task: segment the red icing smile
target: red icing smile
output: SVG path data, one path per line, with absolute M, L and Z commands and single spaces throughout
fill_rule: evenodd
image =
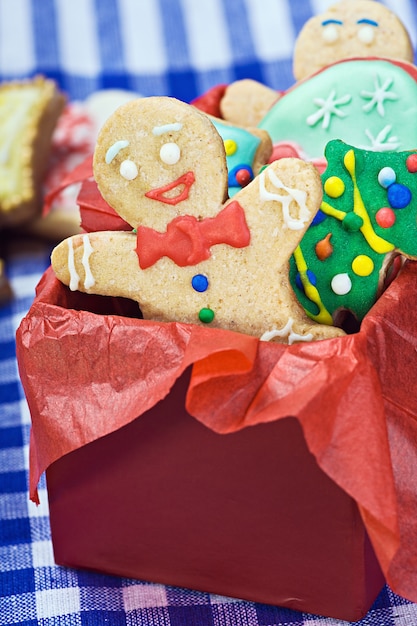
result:
M 175 205 L 188 198 L 191 187 L 195 181 L 195 177 L 193 172 L 189 171 L 174 181 L 162 187 L 151 190 L 144 195 L 147 197 L 171 205 Z M 177 189 L 178 189 L 178 194 L 174 196 L 166 196 L 167 193 Z

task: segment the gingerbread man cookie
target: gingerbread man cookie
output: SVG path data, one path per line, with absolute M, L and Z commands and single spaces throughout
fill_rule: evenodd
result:
M 286 92 L 279 93 L 253 80 L 237 81 L 228 86 L 220 103 L 221 115 L 227 120 L 242 125 L 259 125 L 270 133 L 274 142 L 293 142 L 296 150 L 292 153 L 309 158 L 322 154 L 325 143 L 334 137 L 355 142 L 347 136 L 352 126 L 352 119 L 345 119 L 357 92 L 367 94 L 368 100 L 354 123 L 364 131 L 373 132 L 366 124 L 366 115 L 378 105 L 378 112 L 383 111 L 389 100 L 395 99 L 406 108 L 415 97 L 413 81 L 403 80 L 398 65 L 413 75 L 413 52 L 408 33 L 399 18 L 385 6 L 374 0 L 343 0 L 328 9 L 325 13 L 311 18 L 305 25 L 297 38 L 294 54 L 294 75 L 299 82 Z M 320 134 L 321 121 L 326 122 L 329 115 L 340 124 L 330 129 L 326 124 L 324 144 Z M 376 141 L 388 136 L 391 122 L 389 121 L 371 137 Z M 311 143 L 318 134 L 317 146 L 305 145 L 303 139 L 305 131 L 312 135 Z M 371 60 L 379 58 L 397 62 L 384 69 Z M 359 65 L 352 59 L 367 59 L 367 63 Z M 327 116 L 321 120 L 313 114 L 319 115 L 322 110 Z M 337 62 L 351 60 L 349 64 L 338 66 Z
M 313 17 L 305 23 L 297 38 L 294 51 L 293 70 L 296 80 L 302 80 L 312 75 L 321 69 L 337 61 L 350 58 L 387 57 L 394 60 L 413 62 L 413 50 L 409 35 L 400 19 L 388 8 L 376 0 L 343 0 L 331 6 L 322 14 Z
M 132 228 L 131 232 L 97 232 L 70 237 L 56 247 L 52 255 L 52 266 L 58 278 L 72 289 L 91 293 L 126 297 L 137 301 L 144 318 L 160 321 L 177 321 L 233 330 L 262 338 L 288 343 L 338 336 L 344 333 L 335 327 L 319 324 L 307 318 L 289 283 L 289 258 L 299 243 L 320 205 L 322 194 L 321 182 L 317 171 L 311 164 L 295 159 L 284 159 L 269 166 L 232 197 L 228 198 L 228 176 L 224 143 L 210 119 L 193 107 L 171 98 L 156 97 L 138 100 L 122 106 L 108 119 L 99 136 L 94 158 L 94 174 L 103 197 Z

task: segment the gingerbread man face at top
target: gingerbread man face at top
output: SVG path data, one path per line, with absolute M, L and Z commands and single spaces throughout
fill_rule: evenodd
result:
M 301 80 L 313 74 L 323 67 L 340 60 L 357 57 L 387 57 L 412 62 L 413 58 L 412 46 L 407 32 L 398 17 L 386 7 L 375 0 L 343 0 L 329 8 L 326 12 L 310 19 L 305 25 L 299 35 L 296 44 L 294 54 L 294 75 L 297 80 Z
M 135 229 L 139 224 L 164 231 L 167 224 L 178 215 L 191 215 L 197 218 L 214 216 L 227 197 L 228 178 L 223 143 L 208 117 L 187 105 L 171 98 L 151 98 L 132 101 L 120 107 L 107 121 L 100 132 L 94 157 L 94 173 L 100 192 L 108 203 Z

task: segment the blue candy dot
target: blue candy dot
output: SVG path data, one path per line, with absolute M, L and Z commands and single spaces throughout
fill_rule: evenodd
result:
M 326 214 L 322 211 L 319 209 L 316 214 L 310 225 L 311 226 L 315 226 L 323 222 L 326 217 Z
M 307 276 L 310 283 L 314 286 L 316 285 L 317 281 L 317 279 L 315 275 L 311 270 L 307 270 Z M 297 273 L 295 281 L 296 282 L 296 286 L 302 291 L 304 291 L 304 288 L 302 283 L 300 274 L 298 273 Z
M 209 282 L 206 276 L 202 274 L 198 274 L 193 276 L 191 283 L 193 288 L 198 292 L 204 292 L 207 290 Z
M 393 209 L 401 209 L 407 207 L 411 201 L 412 197 L 412 194 L 409 188 L 403 185 L 398 183 L 394 183 L 388 188 L 387 193 L 388 201 L 390 205 Z

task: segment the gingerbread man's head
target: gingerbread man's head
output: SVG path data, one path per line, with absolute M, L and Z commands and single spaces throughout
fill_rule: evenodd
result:
M 306 78 L 329 64 L 345 59 L 357 57 L 382 57 L 413 62 L 413 51 L 409 36 L 404 26 L 398 17 L 386 7 L 375 0 L 343 0 L 329 8 L 326 12 L 311 18 L 304 26 L 297 39 L 294 54 L 294 75 L 297 80 Z
M 151 97 L 132 101 L 118 108 L 105 124 L 100 132 L 94 157 L 94 173 L 100 192 L 108 203 L 135 229 L 139 224 L 162 230 L 177 215 L 191 215 L 197 218 L 210 217 L 216 214 L 227 197 L 228 177 L 225 152 L 222 139 L 207 116 L 186 104 L 172 98 Z

